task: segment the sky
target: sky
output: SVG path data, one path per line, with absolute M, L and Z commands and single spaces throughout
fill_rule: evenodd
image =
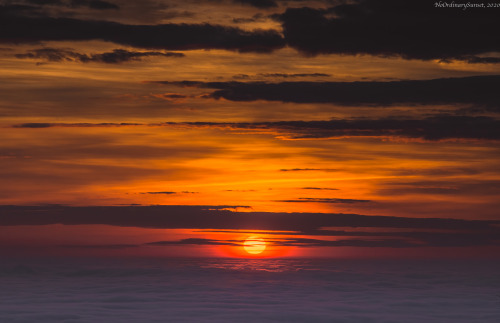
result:
M 0 249 L 2 255 L 52 256 L 81 255 L 99 256 L 294 257 L 359 258 L 386 257 L 498 257 L 500 249 L 500 102 L 498 92 L 500 69 L 499 8 L 461 7 L 458 3 L 415 0 L 205 0 L 172 1 L 166 0 L 1 0 L 0 7 Z M 242 245 L 248 239 L 264 239 L 267 248 L 260 254 L 248 254 Z

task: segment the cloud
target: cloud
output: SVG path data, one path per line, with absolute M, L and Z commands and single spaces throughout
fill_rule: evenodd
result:
M 279 241 L 274 242 L 276 245 L 287 246 L 314 247 L 384 247 L 395 248 L 414 247 L 423 246 L 421 245 L 412 242 L 401 239 L 388 239 L 384 240 L 380 239 L 355 239 L 327 240 L 314 239 L 300 238 L 296 238 L 292 239 L 286 239 Z
M 319 247 L 366 247 L 375 248 L 379 247 L 388 248 L 429 247 L 470 247 L 490 245 L 500 245 L 498 238 L 498 232 L 488 233 L 444 233 L 422 232 L 394 232 L 390 233 L 386 232 L 381 233 L 373 232 L 330 232 L 326 231 L 324 235 L 337 236 L 370 236 L 363 238 L 341 238 L 334 240 L 295 237 L 293 238 L 285 238 L 267 237 L 266 244 L 273 246 Z M 244 241 L 234 240 L 217 240 L 201 238 L 188 238 L 180 240 L 149 242 L 144 245 L 164 246 L 181 245 L 214 245 L 241 246 Z M 276 234 L 271 232 L 267 232 L 268 236 Z
M 116 10 L 120 8 L 118 5 L 106 1 L 98 0 L 71 0 L 70 2 L 70 6 L 77 7 L 88 7 L 92 9 L 105 10 L 114 9 Z
M 263 8 L 261 9 L 269 8 L 273 8 L 278 6 L 277 2 L 274 0 L 233 0 L 234 3 L 239 3 L 256 7 L 257 8 Z
M 32 128 L 36 129 L 43 128 L 49 128 L 54 126 L 53 124 L 49 123 L 23 123 L 25 124 L 20 124 L 12 126 L 15 128 Z
M 368 216 L 356 214 L 304 213 L 241 212 L 230 211 L 229 209 L 250 208 L 246 206 L 229 206 L 225 205 L 207 206 L 182 206 L 168 205 L 146 206 L 100 206 L 76 207 L 56 205 L 26 206 L 16 206 L 2 205 L 0 209 L 0 225 L 36 225 L 59 224 L 71 225 L 88 224 L 102 224 L 128 227 L 202 229 L 266 230 L 310 232 L 325 227 L 364 227 L 387 228 L 419 228 L 455 230 L 493 230 L 499 221 L 444 219 L 446 218 L 410 218 L 386 216 Z
M 334 188 L 326 188 L 310 187 L 304 187 L 300 189 L 309 190 L 338 190 L 340 189 Z
M 500 140 L 500 120 L 495 118 L 479 116 L 467 116 L 437 115 L 421 119 L 386 118 L 376 119 L 344 119 L 325 121 L 292 121 L 249 123 L 186 123 L 192 126 L 222 126 L 236 129 L 275 130 L 280 138 L 289 139 L 305 139 L 351 137 L 417 138 L 432 141 L 448 139 L 477 139 Z M 337 171 L 333 169 L 294 168 L 296 169 L 282 169 L 279 171 Z
M 290 172 L 307 171 L 320 171 L 331 172 L 335 172 L 339 170 L 337 169 L 328 169 L 310 168 L 295 168 L 291 169 L 280 169 L 281 172 Z
M 131 61 L 139 61 L 144 57 L 158 56 L 165 57 L 184 57 L 184 53 L 150 51 L 142 52 L 130 51 L 122 49 L 116 49 L 111 52 L 92 54 L 84 54 L 76 52 L 70 49 L 56 48 L 41 48 L 39 49 L 35 49 L 23 54 L 16 54 L 15 57 L 22 59 L 43 59 L 50 62 L 54 62 L 67 61 L 87 63 L 92 62 L 115 64 Z
M 257 13 L 251 18 L 233 18 L 232 22 L 233 21 L 235 23 L 246 23 L 257 22 L 261 22 L 265 21 L 270 17 L 265 16 L 261 13 Z
M 169 245 L 225 245 L 238 246 L 242 244 L 240 243 L 230 241 L 218 240 L 199 238 L 186 238 L 188 239 L 184 239 L 176 241 L 161 241 L 146 243 L 146 245 L 164 245 L 162 246 Z
M 400 57 L 406 59 L 419 59 L 423 60 L 440 59 L 452 59 L 460 57 L 500 51 L 500 44 L 491 40 L 491 31 L 500 28 L 500 24 L 496 12 L 487 9 L 439 8 L 434 5 L 435 1 L 412 0 L 408 1 L 390 0 L 359 0 L 350 2 L 340 2 L 336 5 L 327 9 L 304 8 L 289 8 L 281 15 L 276 16 L 282 23 L 284 34 L 288 45 L 308 55 L 328 54 L 359 55 L 365 54 L 386 57 Z
M 444 59 L 440 60 L 440 62 L 445 63 L 450 63 L 454 61 L 462 61 L 471 64 L 495 64 L 500 63 L 500 57 L 482 57 L 474 56 L 470 55 L 472 56 L 465 56 L 455 57 L 451 59 Z
M 309 77 L 330 77 L 331 75 L 332 74 L 318 73 L 296 73 L 292 74 L 288 73 L 258 73 L 257 76 L 274 78 L 272 77 L 281 78 L 288 78 Z
M 445 180 L 439 181 L 431 181 L 433 180 L 407 182 L 389 183 L 384 187 L 380 188 L 377 192 L 381 194 L 393 196 L 395 195 L 416 194 L 460 195 L 473 196 L 483 196 L 500 195 L 500 180 L 467 180 L 461 180 L 449 181 Z
M 427 231 L 385 231 L 382 227 L 379 231 L 363 231 L 357 230 L 353 231 L 324 229 L 305 232 L 291 232 L 269 231 L 265 232 L 220 230 L 204 230 L 203 232 L 248 234 L 252 235 L 259 234 L 268 236 L 266 240 L 268 244 L 286 246 L 315 247 L 334 247 L 338 246 L 367 247 L 439 247 L 466 247 L 486 245 L 500 245 L 500 240 L 498 239 L 500 232 L 497 228 L 473 231 L 455 230 L 444 230 L 435 231 L 431 229 Z M 309 236 L 336 237 L 336 240 L 326 239 L 304 238 L 300 236 Z M 282 238 L 279 236 L 288 236 Z
M 261 30 L 247 31 L 237 28 L 218 25 L 205 24 L 169 24 L 147 25 L 131 25 L 114 22 L 98 20 L 85 20 L 70 18 L 59 18 L 47 16 L 42 14 L 26 15 L 19 7 L 7 6 L 0 6 L 0 43 L 31 43 L 45 41 L 70 41 L 101 40 L 132 47 L 152 49 L 181 50 L 212 49 L 222 49 L 243 52 L 269 52 L 284 47 L 285 43 L 281 35 L 273 30 Z
M 166 194 L 168 195 L 173 194 L 177 194 L 177 192 L 161 191 L 159 192 L 152 192 L 140 193 L 143 194 Z
M 121 8 L 113 3 L 107 1 L 97 0 L 70 0 L 66 1 L 60 0 L 25 0 L 21 2 L 27 3 L 31 5 L 44 6 L 59 6 L 75 8 L 82 7 L 86 7 L 91 9 L 102 10 L 106 10 L 113 9 L 117 10 Z
M 145 192 L 140 194 L 150 194 L 154 195 L 161 194 L 169 195 L 176 194 L 195 194 L 200 192 L 181 191 L 181 192 L 164 191 L 160 191 L 158 192 Z
M 266 243 L 273 246 L 287 246 L 310 247 L 389 247 L 393 248 L 412 247 L 420 247 L 423 245 L 409 242 L 402 239 L 389 239 L 385 240 L 379 239 L 359 239 L 327 240 L 304 238 L 288 238 L 284 239 L 266 239 Z M 237 246 L 242 246 L 243 241 L 225 240 L 216 240 L 200 238 L 190 238 L 186 239 L 169 241 L 162 241 L 146 243 L 145 245 L 163 246 L 182 245 L 214 245 Z
M 233 211 L 243 206 L 161 206 L 102 206 L 76 207 L 56 205 L 24 206 L 2 205 L 0 209 L 0 225 L 4 226 L 61 224 L 68 225 L 100 224 L 127 227 L 179 229 L 215 230 L 222 232 L 231 232 L 235 230 L 257 230 L 271 236 L 267 238 L 271 245 L 314 247 L 414 247 L 437 246 L 443 247 L 496 245 L 500 244 L 500 222 L 484 220 L 463 220 L 444 218 L 408 218 L 388 216 L 368 216 L 356 214 L 322 213 L 282 213 L 260 212 L 239 212 Z M 241 245 L 242 241 L 218 239 L 194 238 L 173 241 L 159 241 L 146 243 L 146 245 L 166 246 L 177 245 Z M 337 240 L 307 238 L 302 236 L 345 237 Z M 114 248 L 129 247 L 134 245 L 125 245 Z M 347 230 L 338 230 L 337 227 L 343 227 Z M 288 237 L 277 238 L 273 235 Z M 355 228 L 366 228 L 359 231 Z M 356 229 L 351 231 L 347 228 Z
M 233 75 L 232 79 L 241 80 L 247 80 L 253 78 L 253 79 L 266 78 L 300 78 L 313 77 L 311 78 L 318 77 L 329 77 L 333 76 L 331 74 L 319 73 L 292 73 L 294 74 L 288 73 L 260 73 L 253 75 L 243 74 L 239 74 Z
M 241 123 L 193 122 L 179 123 L 169 122 L 150 125 L 164 127 L 181 125 L 195 127 L 222 127 L 230 129 L 240 129 L 260 131 L 265 130 L 271 130 L 276 132 L 277 137 L 284 139 L 312 139 L 350 137 L 369 137 L 421 139 L 430 141 L 445 140 L 469 139 L 500 140 L 500 120 L 495 118 L 483 116 L 458 116 L 443 114 L 420 119 L 397 118 L 363 119 L 343 119 L 324 121 L 287 121 L 275 122 Z M 142 125 L 131 123 L 102 123 L 98 124 L 82 123 L 69 124 L 61 123 L 25 123 L 12 126 L 18 128 L 78 127 L 109 127 Z M 338 169 L 317 168 L 289 168 L 279 170 L 283 172 L 316 171 L 332 172 L 339 171 Z M 442 169 L 443 174 L 452 175 L 457 173 L 474 175 L 474 170 L 458 168 L 460 169 Z M 405 169 L 399 170 L 395 169 L 395 174 L 406 175 L 416 172 L 413 170 Z M 441 170 L 426 170 L 428 175 L 441 174 Z
M 349 199 L 335 198 L 334 198 L 297 198 L 299 199 L 283 200 L 278 200 L 277 202 L 298 203 L 334 203 L 334 204 L 338 203 L 347 204 L 357 203 L 372 202 L 369 200 Z
M 268 124 L 268 128 L 274 128 L 285 133 L 289 132 L 288 137 L 297 139 L 302 138 L 322 138 L 352 136 L 396 137 L 419 138 L 432 141 L 446 139 L 487 139 L 496 140 L 500 139 L 500 120 L 488 117 L 457 116 L 445 115 L 439 115 L 422 119 L 398 119 L 394 118 L 376 119 L 362 119 L 318 121 L 276 122 L 278 123 Z
M 84 127 L 82 128 L 91 127 L 110 127 L 133 126 L 138 126 L 144 124 L 136 123 L 22 123 L 24 124 L 19 124 L 12 126 L 15 128 L 31 128 L 35 129 L 55 127 Z
M 58 247 L 69 248 L 90 249 L 122 249 L 135 248 L 140 246 L 141 245 L 127 244 L 101 244 L 97 245 L 61 245 Z
M 420 105 L 441 104 L 453 104 L 487 106 L 497 109 L 500 105 L 500 100 L 497 94 L 496 84 L 500 82 L 500 75 L 489 75 L 458 78 L 446 78 L 426 80 L 405 80 L 384 82 L 378 81 L 348 82 L 284 82 L 278 83 L 256 82 L 192 82 L 188 81 L 176 82 L 161 81 L 156 83 L 185 87 L 195 87 L 217 89 L 204 97 L 206 98 L 223 99 L 231 101 L 252 101 L 261 100 L 300 103 L 328 103 L 349 106 L 390 106 L 398 104 Z

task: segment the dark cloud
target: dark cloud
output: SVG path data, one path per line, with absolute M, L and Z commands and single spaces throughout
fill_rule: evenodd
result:
M 53 127 L 53 124 L 49 123 L 25 123 L 23 124 L 15 125 L 12 127 L 17 128 L 36 128 L 34 129 L 42 128 L 46 128 Z
M 56 205 L 28 206 L 0 206 L 0 225 L 6 226 L 23 225 L 40 225 L 59 224 L 70 225 L 99 224 L 128 227 L 212 230 L 219 232 L 231 232 L 235 230 L 261 230 L 270 235 L 298 235 L 299 237 L 284 238 L 268 238 L 268 242 L 273 245 L 312 247 L 354 246 L 359 247 L 413 247 L 436 246 L 446 247 L 492 245 L 498 245 L 500 241 L 500 221 L 465 220 L 438 218 L 409 218 L 385 216 L 367 216 L 355 214 L 297 213 L 243 212 L 232 211 L 240 206 L 107 206 L 75 207 Z M 175 241 L 158 241 L 145 244 L 159 246 L 182 245 L 241 245 L 242 241 L 236 240 L 217 240 L 201 238 L 191 238 Z M 321 240 L 300 237 L 305 235 L 334 237 L 339 236 L 350 238 L 334 240 Z M 357 230 L 353 231 L 333 229 L 334 227 L 373 228 L 378 230 Z M 115 248 L 130 247 L 134 245 L 120 245 Z M 396 232 L 394 228 L 405 229 Z
M 18 8 L 14 11 L 12 6 L 0 6 L 0 43 L 31 43 L 45 41 L 68 41 L 101 40 L 123 45 L 141 48 L 177 50 L 214 49 L 233 50 L 243 52 L 269 52 L 281 48 L 285 45 L 283 38 L 278 32 L 271 30 L 261 30 L 247 31 L 237 28 L 207 24 L 171 24 L 149 25 L 130 25 L 107 21 L 91 20 L 84 20 L 69 18 L 56 18 L 41 14 L 28 16 Z
M 166 99 L 171 100 L 184 99 L 189 97 L 187 96 L 182 94 L 174 93 L 169 93 L 165 94 L 160 94 L 159 96 Z M 157 95 L 156 97 L 158 97 Z
M 289 78 L 308 77 L 330 77 L 331 75 L 332 74 L 318 73 L 297 73 L 293 74 L 285 73 L 260 73 L 256 75 L 258 76 L 265 77 L 270 77 L 270 78 L 274 77 L 279 78 Z
M 159 191 L 161 192 L 151 192 L 141 193 L 144 194 L 164 194 L 168 195 L 173 194 L 177 194 L 177 192 L 163 191 Z
M 251 18 L 233 18 L 233 22 L 236 23 L 242 23 L 259 22 L 265 21 L 269 18 L 260 13 L 257 13 Z
M 273 236 L 265 240 L 269 243 L 275 245 L 308 247 L 319 246 L 353 246 L 376 247 L 424 247 L 428 246 L 439 247 L 466 247 L 485 245 L 498 245 L 500 242 L 500 233 L 498 229 L 485 230 L 468 232 L 464 231 L 442 230 L 438 232 L 428 231 L 385 231 L 382 229 L 379 231 L 361 231 L 327 230 L 323 229 L 319 230 L 313 230 L 306 232 L 280 232 L 276 231 L 260 232 L 246 231 L 248 232 L 225 230 L 205 230 L 202 232 L 228 233 L 249 234 L 259 234 Z M 324 240 L 305 238 L 300 237 L 305 235 L 311 236 L 336 237 L 349 237 L 348 239 Z M 298 236 L 291 238 L 280 238 L 275 236 Z
M 88 7 L 92 9 L 104 10 L 115 9 L 115 10 L 119 9 L 119 6 L 113 3 L 107 2 L 108 1 L 96 0 L 71 0 L 70 2 L 70 6 L 77 7 Z
M 304 187 L 300 189 L 311 190 L 338 190 L 340 189 L 334 188 L 326 188 L 310 187 Z
M 97 245 L 61 245 L 58 247 L 68 248 L 89 249 L 120 249 L 135 248 L 140 246 L 141 245 L 127 244 L 101 244 Z
M 21 2 L 37 5 L 63 5 L 65 2 L 61 0 L 25 0 Z
M 386 216 L 369 216 L 354 214 L 304 213 L 237 212 L 228 209 L 249 208 L 245 206 L 174 206 L 170 205 L 148 206 L 105 206 L 75 207 L 55 205 L 35 206 L 11 206 L 5 205 L 0 207 L 0 225 L 36 225 L 59 224 L 71 225 L 88 224 L 101 224 L 130 227 L 160 228 L 209 229 L 260 230 L 269 230 L 311 232 L 316 231 L 323 227 L 337 227 L 418 228 L 457 230 L 492 230 L 500 223 L 496 221 L 445 219 L 441 218 L 409 218 Z
M 258 123 L 211 124 L 215 126 L 224 125 L 239 129 L 271 129 L 276 131 L 283 137 L 294 139 L 303 139 L 349 137 L 355 137 L 359 136 L 370 137 L 415 138 L 433 141 L 447 139 L 477 139 L 496 140 L 500 139 L 500 120 L 489 117 L 457 116 L 447 115 L 438 115 L 422 119 L 400 119 L 396 118 L 374 119 L 356 119 L 321 121 L 290 121 Z M 310 171 L 323 169 L 309 169 L 284 169 L 280 171 Z
M 467 116 L 437 115 L 421 119 L 386 118 L 378 119 L 344 119 L 325 121 L 292 121 L 249 123 L 188 122 L 184 123 L 169 122 L 158 124 L 150 124 L 156 126 L 165 126 L 188 125 L 194 127 L 205 127 L 209 126 L 236 129 L 272 130 L 278 132 L 281 137 L 292 139 L 303 139 L 349 137 L 381 137 L 422 139 L 432 141 L 450 139 L 475 139 L 500 140 L 500 120 L 495 118 L 482 116 Z M 75 124 L 53 123 L 26 123 L 12 126 L 18 128 L 76 127 L 99 127 L 134 126 L 142 124 L 124 123 L 103 123 L 99 124 L 79 123 Z M 473 175 L 478 171 L 462 168 L 445 168 L 447 169 L 425 170 L 393 169 L 394 173 L 398 175 L 410 175 L 416 172 L 422 175 L 443 175 L 466 174 Z M 333 172 L 340 169 L 317 168 L 293 168 L 279 170 L 283 172 L 314 171 Z
M 174 245 L 227 245 L 238 246 L 242 244 L 240 243 L 223 240 L 217 240 L 201 238 L 186 238 L 188 239 L 184 239 L 176 241 L 161 241 L 146 243 L 146 245 L 155 245 L 159 246 Z
M 317 171 L 334 172 L 339 170 L 337 169 L 326 169 L 308 168 L 294 168 L 292 169 L 280 169 L 281 172 L 288 172 L 293 171 L 291 172 L 302 171 Z
M 260 100 L 302 103 L 329 103 L 350 106 L 389 106 L 399 104 L 419 105 L 442 104 L 453 104 L 487 106 L 498 109 L 500 105 L 500 99 L 498 95 L 496 86 L 500 81 L 500 75 L 490 75 L 459 78 L 447 78 L 427 80 L 406 80 L 385 82 L 377 81 L 349 82 L 287 82 L 277 83 L 255 82 L 191 82 L 187 81 L 181 82 L 156 82 L 165 84 L 186 87 L 196 87 L 217 89 L 205 97 L 207 98 L 224 99 L 232 101 L 253 101 Z
M 121 8 L 117 5 L 108 1 L 96 0 L 69 0 L 65 1 L 61 0 L 24 0 L 22 1 L 16 1 L 19 3 L 25 3 L 30 5 L 39 6 L 55 6 L 64 7 L 77 8 L 84 7 L 97 10 L 107 10 L 112 9 L 117 10 Z
M 297 198 L 299 199 L 283 200 L 278 200 L 277 202 L 298 203 L 331 203 L 335 204 L 339 203 L 344 204 L 350 204 L 357 203 L 372 202 L 369 200 L 349 199 L 337 198 Z
M 160 194 L 170 195 L 175 194 L 195 194 L 199 192 L 182 191 L 180 192 L 164 191 L 160 191 L 158 192 L 150 192 L 140 193 L 143 194 L 151 194 L 155 195 Z
M 286 246 L 319 247 L 386 247 L 393 248 L 416 247 L 466 247 L 490 245 L 499 245 L 498 236 L 499 232 L 486 234 L 452 233 L 430 233 L 414 232 L 412 233 L 389 233 L 386 238 L 374 237 L 366 239 L 352 239 L 326 240 L 302 238 L 297 238 L 278 240 L 273 244 Z M 376 236 L 378 234 L 370 234 Z
M 138 126 L 144 124 L 136 123 L 22 123 L 24 124 L 19 124 L 12 126 L 15 128 L 31 128 L 36 129 L 40 128 L 61 127 L 109 127 L 132 126 Z
M 446 63 L 450 63 L 454 61 L 462 61 L 466 62 L 470 64 L 495 64 L 500 63 L 500 57 L 488 57 L 468 56 L 464 56 L 460 57 L 456 57 L 452 59 L 443 59 L 439 62 Z
M 299 8 L 290 8 L 278 18 L 282 22 L 285 38 L 289 45 L 308 55 L 327 54 L 339 54 L 356 55 L 363 54 L 410 59 L 428 60 L 433 59 L 451 59 L 491 52 L 500 52 L 500 43 L 497 35 L 491 32 L 500 28 L 500 22 L 496 11 L 483 8 L 464 10 L 460 8 L 443 8 L 435 7 L 434 0 L 359 0 L 350 2 L 340 2 L 329 9 Z
M 237 75 L 233 75 L 233 79 L 249 79 L 250 77 L 250 75 L 244 74 L 235 74 Z
M 184 53 L 150 51 L 142 52 L 129 51 L 122 49 L 116 49 L 111 52 L 92 54 L 84 54 L 76 52 L 70 49 L 54 48 L 42 48 L 38 49 L 35 49 L 23 54 L 16 54 L 15 57 L 22 59 L 43 59 L 52 62 L 69 61 L 86 63 L 93 62 L 115 64 L 131 61 L 138 61 L 145 57 L 157 56 L 164 57 L 184 57 Z
M 256 79 L 263 78 L 294 78 L 317 77 L 330 77 L 331 75 L 332 74 L 318 73 L 296 73 L 292 74 L 288 73 L 260 73 L 258 74 L 253 75 L 243 74 L 239 74 L 233 75 L 233 79 L 241 80 L 245 80 L 253 78 L 258 78 Z
M 380 239 L 353 239 L 333 240 L 335 241 L 327 240 L 312 239 L 302 238 L 296 238 L 292 239 L 286 239 L 274 242 L 276 245 L 287 246 L 314 247 L 374 247 L 397 248 L 412 247 L 423 246 L 403 239 L 388 239 L 384 240 Z
M 282 238 L 278 239 L 270 238 L 266 239 L 266 243 L 273 246 L 319 247 L 368 247 L 372 248 L 381 247 L 385 248 L 432 247 L 471 247 L 493 245 L 499 245 L 498 238 L 498 233 L 494 234 L 478 234 L 458 233 L 454 234 L 444 233 L 408 233 L 400 232 L 386 234 L 386 237 L 381 238 L 378 234 L 367 233 L 375 237 L 360 239 L 353 239 L 355 238 L 331 240 L 307 238 Z M 243 241 L 225 240 L 216 240 L 200 238 L 190 238 L 174 241 L 162 241 L 147 243 L 145 245 L 163 246 L 182 245 L 213 245 L 242 246 Z M 272 231 L 266 234 L 274 234 Z M 359 234 L 352 234 L 355 236 Z
M 456 139 L 489 139 L 496 140 L 500 139 L 500 120 L 488 117 L 479 117 L 457 116 L 442 115 L 440 116 L 430 117 L 423 119 L 394 119 L 390 118 L 384 119 L 365 120 L 361 119 L 357 120 L 342 120 L 299 122 L 279 122 L 275 124 L 276 128 L 286 131 L 289 130 L 294 138 L 316 138 L 350 136 L 372 136 L 420 138 L 427 140 L 437 140 L 453 138 Z
M 329 240 L 312 239 L 304 238 L 290 238 L 286 239 L 267 239 L 266 242 L 271 245 L 278 246 L 318 247 L 390 247 L 394 248 L 411 247 L 419 247 L 423 245 L 421 244 L 412 243 L 401 239 L 374 240 L 376 239 L 353 239 L 337 240 L 333 241 Z M 237 246 L 242 246 L 244 241 L 222 240 L 216 240 L 200 238 L 189 238 L 175 241 L 162 241 L 146 243 L 146 245 L 162 246 L 183 245 L 214 245 Z
M 259 8 L 273 8 L 278 6 L 277 2 L 274 0 L 233 0 L 234 3 L 239 3 L 252 6 Z

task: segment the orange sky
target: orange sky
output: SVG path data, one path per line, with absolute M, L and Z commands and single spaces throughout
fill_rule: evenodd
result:
M 15 22 L 33 19 L 75 19 L 74 24 L 92 20 L 118 23 L 129 28 L 166 24 L 213 25 L 238 29 L 238 35 L 267 31 L 286 42 L 265 51 L 232 46 L 245 41 L 232 38 L 223 45 L 199 45 L 208 35 L 182 45 L 141 46 L 124 34 L 122 38 L 99 36 L 71 36 L 55 41 L 49 35 L 36 41 L 21 33 L 0 35 L 0 139 L 0 205 L 124 206 L 129 205 L 242 206 L 233 210 L 241 212 L 357 214 L 371 216 L 499 221 L 500 181 L 498 131 L 490 124 L 498 125 L 498 99 L 479 101 L 461 96 L 461 88 L 449 96 L 432 93 L 437 99 L 410 94 L 394 102 L 390 100 L 419 83 L 404 82 L 438 80 L 445 90 L 447 78 L 472 83 L 470 77 L 496 77 L 500 72 L 500 63 L 474 63 L 446 53 L 441 57 L 430 50 L 424 60 L 419 53 L 379 52 L 366 50 L 338 52 L 328 47 L 315 54 L 294 43 L 287 16 L 273 17 L 305 6 L 327 19 L 341 19 L 340 11 L 321 11 L 336 7 L 327 1 L 281 2 L 266 8 L 228 1 L 189 2 L 161 1 L 113 1 L 119 9 L 73 8 L 57 4 L 39 5 L 19 0 L 3 4 L 1 14 Z M 227 242 L 233 240 L 240 244 L 250 233 L 219 233 L 189 229 L 160 229 L 92 224 L 71 225 L 53 224 L 35 225 L 21 224 L 0 226 L 1 242 L 10 248 L 44 247 L 64 254 L 68 246 L 98 245 L 103 248 L 85 249 L 89 253 L 161 255 L 180 255 L 188 249 L 198 256 L 242 256 L 243 249 Z M 305 245 L 273 245 L 273 239 L 294 238 L 295 234 L 274 236 L 271 231 L 261 235 L 270 241 L 264 257 L 369 254 L 369 247 Z M 320 87 L 346 86 L 333 101 L 326 92 L 295 98 L 288 92 L 262 93 L 257 87 L 272 84 L 288 86 L 287 82 L 302 82 Z M 148 242 L 199 239 L 217 240 L 220 245 L 200 244 L 145 246 Z M 113 63 L 98 55 L 120 49 L 129 57 Z M 299 237 L 335 241 L 346 237 L 303 234 Z M 499 239 L 470 244 L 484 250 L 498 245 Z M 478 52 L 479 57 L 498 57 L 498 47 Z M 394 84 L 402 89 L 383 97 L 385 84 Z M 393 248 L 376 248 L 375 254 L 404 254 Z M 14 4 L 27 6 L 29 14 L 7 11 Z M 452 243 L 433 245 L 421 240 L 435 248 L 471 247 Z M 357 88 L 371 83 L 375 93 Z M 455 52 L 466 52 L 466 45 Z M 360 125 L 365 119 L 372 123 Z

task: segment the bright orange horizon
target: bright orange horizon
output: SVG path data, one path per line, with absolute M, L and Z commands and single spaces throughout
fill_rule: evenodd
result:
M 0 81 L 0 139 L 0 253 L 20 254 L 231 257 L 265 258 L 280 257 L 374 257 L 497 256 L 499 247 L 500 169 L 500 105 L 496 85 L 500 80 L 499 47 L 490 39 L 482 37 L 499 21 L 490 11 L 441 16 L 434 7 L 414 2 L 418 14 L 391 0 L 352 1 L 347 4 L 324 1 L 191 1 L 186 3 L 122 1 L 108 2 L 31 1 L 17 0 L 0 4 Z M 266 249 L 255 255 L 244 251 L 244 241 L 254 234 L 266 240 Z M 445 20 L 459 39 L 437 37 Z M 422 27 L 419 15 L 429 19 Z

